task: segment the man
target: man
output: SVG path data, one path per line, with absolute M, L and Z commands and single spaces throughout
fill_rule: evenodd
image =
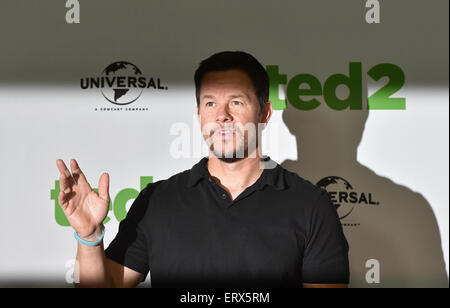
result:
M 100 176 L 98 194 L 92 190 L 75 160 L 70 162 L 73 178 L 62 160 L 56 161 L 60 172 L 61 192 L 58 200 L 79 241 L 77 255 L 81 286 L 135 287 L 150 271 L 152 287 L 346 287 L 349 278 L 348 247 L 337 213 L 326 192 L 267 158 L 260 156 L 261 142 L 259 126 L 268 124 L 273 108 L 269 100 L 269 80 L 264 67 L 252 56 L 243 52 L 222 52 L 202 61 L 195 74 L 197 111 L 203 135 L 209 147 L 209 158 L 204 158 L 190 169 L 164 180 L 150 184 L 139 194 L 119 228 L 117 236 L 105 252 L 102 240 L 104 232 L 102 222 L 107 214 L 109 203 L 109 176 L 105 173 Z

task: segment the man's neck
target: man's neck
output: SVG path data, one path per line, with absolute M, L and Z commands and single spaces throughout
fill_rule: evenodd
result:
M 207 168 L 210 174 L 216 182 L 219 185 L 229 193 L 233 200 L 244 190 L 255 183 L 261 175 L 263 171 L 260 167 L 261 158 L 257 155 L 253 158 L 243 158 L 233 162 L 224 162 L 211 153 L 207 164 Z

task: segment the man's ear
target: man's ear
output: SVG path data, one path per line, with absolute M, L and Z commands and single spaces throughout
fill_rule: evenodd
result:
M 273 111 L 273 106 L 271 102 L 269 101 L 267 101 L 264 105 L 263 110 L 262 108 L 261 114 L 260 123 L 264 123 L 264 128 L 266 127 L 272 115 Z

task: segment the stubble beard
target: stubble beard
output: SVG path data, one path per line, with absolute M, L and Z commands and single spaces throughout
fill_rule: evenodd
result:
M 235 129 L 235 134 L 232 140 L 229 140 L 226 144 L 222 143 L 223 146 L 218 149 L 214 147 L 215 142 L 211 142 L 210 149 L 214 156 L 220 160 L 226 163 L 232 163 L 243 159 L 249 156 L 249 147 L 247 146 L 249 142 L 257 142 L 257 137 L 252 135 L 248 134 L 248 132 L 242 132 L 237 126 Z M 231 147 L 236 143 L 236 148 L 230 151 L 227 151 L 229 147 Z

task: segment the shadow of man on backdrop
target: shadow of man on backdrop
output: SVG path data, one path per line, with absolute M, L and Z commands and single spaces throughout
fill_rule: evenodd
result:
M 363 130 L 369 113 L 367 109 L 358 111 L 353 110 L 339 111 L 332 110 L 323 103 L 314 111 L 301 111 L 288 104 L 287 108 L 283 111 L 283 120 L 292 134 L 296 136 L 298 157 L 297 161 L 287 160 L 282 163 L 283 167 L 328 190 L 337 208 L 350 248 L 349 252 L 351 276 L 350 287 L 448 287 L 448 283 L 441 243 L 440 233 L 433 211 L 423 196 L 384 177 L 380 176 L 357 161 L 357 149 L 362 137 Z M 366 274 L 371 282 L 377 279 L 373 266 L 366 267 L 366 261 L 376 259 L 379 264 L 379 283 L 367 283 Z

